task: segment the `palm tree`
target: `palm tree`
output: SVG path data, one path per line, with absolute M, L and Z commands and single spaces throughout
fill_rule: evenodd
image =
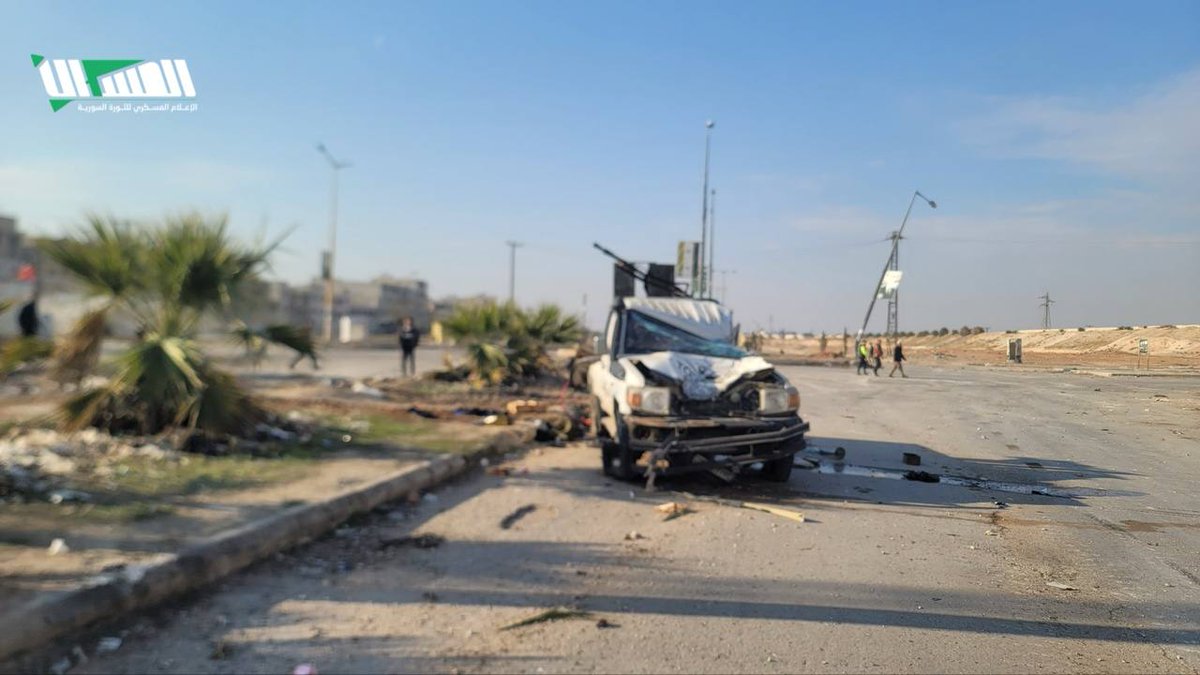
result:
M 552 364 L 546 351 L 549 346 L 577 341 L 581 333 L 577 318 L 565 315 L 559 307 L 552 305 L 543 305 L 534 311 L 525 312 L 512 303 L 500 304 L 489 302 L 468 304 L 460 307 L 442 324 L 450 336 L 467 341 L 466 350 L 471 379 L 477 383 L 488 382 L 494 384 L 522 377 L 535 376 L 549 369 Z
M 90 294 L 103 299 L 97 308 L 82 316 L 56 353 L 55 373 L 61 378 L 79 380 L 96 366 L 109 317 L 116 311 L 133 319 L 139 338 L 115 360 L 115 372 L 107 384 L 81 392 L 62 406 L 62 420 L 67 429 L 94 425 L 110 429 L 154 433 L 175 425 L 220 432 L 239 431 L 260 417 L 261 411 L 240 388 L 232 376 L 217 369 L 201 351 L 195 339 L 199 322 L 208 315 L 232 322 L 231 308 L 237 295 L 266 268 L 268 257 L 277 244 L 245 245 L 235 241 L 227 232 L 227 218 L 187 214 L 168 218 L 152 228 L 138 228 L 126 220 L 93 216 L 74 237 L 42 243 L 42 250 L 81 282 Z M 311 339 L 282 341 L 298 351 L 316 356 Z M 261 331 L 262 338 L 272 340 L 272 330 Z

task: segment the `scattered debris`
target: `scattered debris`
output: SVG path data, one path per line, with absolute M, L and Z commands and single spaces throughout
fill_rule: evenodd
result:
M 992 501 L 993 505 L 1000 509 L 1005 509 L 1009 506 L 1006 502 L 995 500 Z
M 912 466 L 919 466 L 921 463 L 921 457 L 918 453 L 905 452 L 902 456 L 904 464 Z
M 1032 461 L 1025 461 L 1025 465 L 1031 468 L 1043 468 L 1043 466 L 1040 462 Z
M 1000 536 L 1000 532 L 992 529 L 989 529 L 984 532 L 985 536 L 994 536 L 998 537 Z
M 410 406 L 406 411 L 424 419 L 439 419 L 437 414 L 420 408 L 416 406 Z
M 500 419 L 498 415 L 489 415 L 482 418 L 481 423 L 485 425 L 494 425 L 499 423 Z
M 504 631 L 545 622 L 577 618 L 586 618 L 591 616 L 590 612 L 572 608 L 562 607 L 558 607 L 545 610 L 533 616 L 501 627 L 500 630 Z
M 636 531 L 631 531 L 625 535 L 624 539 L 627 541 L 631 541 L 643 539 L 646 539 L 646 537 L 640 533 Z
M 743 508 L 767 513 L 792 520 L 799 523 L 805 523 L 805 518 L 802 512 L 762 503 L 738 501 L 713 497 L 697 496 L 687 493 L 681 493 L 689 499 L 695 501 L 704 501 L 737 508 Z
M 739 507 L 753 510 L 760 511 L 792 520 L 799 523 L 805 523 L 805 515 L 801 512 L 765 504 L 749 502 L 741 502 Z
M 381 538 L 379 545 L 380 549 L 393 547 L 410 546 L 419 549 L 430 549 L 439 547 L 446 540 L 440 535 L 429 533 L 413 535 L 391 538 Z
M 103 637 L 98 641 L 96 649 L 96 654 L 102 654 L 115 652 L 121 648 L 123 642 L 121 637 Z
M 506 411 L 509 416 L 516 416 L 522 413 L 539 411 L 543 409 L 543 405 L 540 401 L 532 399 L 520 400 L 509 401 L 505 406 Z
M 692 512 L 692 509 L 686 504 L 678 502 L 668 502 L 656 506 L 655 510 L 664 515 L 663 522 L 669 521 Z
M 477 407 L 457 407 L 451 412 L 455 415 L 464 415 L 484 417 L 498 415 L 500 411 L 492 409 Z
M 904 479 L 912 481 L 931 483 L 936 483 L 940 482 L 940 476 L 924 471 L 909 471 L 904 474 Z
M 1078 590 L 1077 588 L 1072 586 L 1065 583 L 1054 581 L 1046 582 L 1046 586 L 1061 590 L 1068 591 L 1073 591 Z
M 356 394 L 376 399 L 384 399 L 385 395 L 383 391 L 377 388 L 369 386 L 360 381 L 355 381 L 351 387 L 351 391 Z
M 596 627 L 600 629 L 616 628 L 620 625 L 612 623 L 605 619 L 601 617 L 596 623 Z
M 516 509 L 504 517 L 500 522 L 501 529 L 510 529 L 514 524 L 525 516 L 537 509 L 536 505 L 532 504 L 526 504 Z
M 68 553 L 70 552 L 70 548 L 62 538 L 54 538 L 47 549 L 49 555 L 53 556 Z
M 427 602 L 431 603 L 435 603 L 439 601 L 439 597 L 438 594 L 432 591 L 425 591 L 422 595 L 422 599 Z

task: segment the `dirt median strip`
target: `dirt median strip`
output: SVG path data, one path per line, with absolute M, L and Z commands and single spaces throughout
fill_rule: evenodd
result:
M 469 465 L 462 456 L 441 456 L 407 467 L 368 485 L 342 492 L 320 502 L 290 508 L 283 512 L 219 534 L 174 554 L 165 554 L 150 564 L 129 566 L 115 572 L 94 577 L 82 587 L 65 592 L 44 595 L 21 609 L 0 614 L 0 662 L 39 647 L 56 638 L 101 619 L 107 619 L 152 606 L 170 597 L 200 588 L 281 550 L 300 544 L 324 533 L 354 514 L 367 511 L 381 504 L 427 488 L 461 472 Z

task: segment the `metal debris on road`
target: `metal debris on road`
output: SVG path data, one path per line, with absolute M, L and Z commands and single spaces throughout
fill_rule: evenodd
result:
M 600 629 L 616 628 L 620 625 L 612 623 L 605 619 L 601 618 L 596 622 L 596 627 Z
M 686 504 L 678 502 L 668 502 L 656 506 L 655 510 L 664 515 L 663 521 L 665 522 L 693 512 L 693 510 Z
M 624 539 L 627 541 L 631 541 L 643 539 L 647 539 L 645 536 L 636 531 L 631 531 L 625 535 Z
M 537 509 L 536 505 L 532 504 L 526 504 L 516 509 L 504 517 L 500 522 L 501 529 L 510 529 L 514 524 L 525 516 Z
M 501 632 L 535 624 L 565 619 L 584 618 L 590 617 L 592 613 L 577 609 L 564 607 L 558 607 L 545 610 L 531 617 L 508 624 L 500 628 Z
M 1054 581 L 1046 582 L 1046 586 L 1061 590 L 1068 591 L 1073 591 L 1078 590 L 1077 588 L 1072 586 L 1065 583 Z
M 115 652 L 121 648 L 123 640 L 119 637 L 103 637 L 98 641 L 96 649 L 96 654 L 101 654 Z
M 939 475 L 930 473 L 925 471 L 909 471 L 904 474 L 904 479 L 912 481 L 931 483 L 938 483 L 941 479 Z
M 736 508 L 743 508 L 767 513 L 792 520 L 799 523 L 805 523 L 805 518 L 802 512 L 767 504 L 752 502 L 745 502 L 714 497 L 696 496 L 689 493 L 681 493 L 689 499 L 695 501 L 703 501 Z
M 426 533 L 425 534 L 404 536 L 395 538 L 385 538 L 380 540 L 379 549 L 401 546 L 410 546 L 420 549 L 430 549 L 438 547 L 445 541 L 444 537 L 436 534 Z

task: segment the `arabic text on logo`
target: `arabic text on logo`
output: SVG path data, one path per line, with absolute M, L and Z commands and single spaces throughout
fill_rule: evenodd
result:
M 99 60 L 77 59 L 49 59 L 34 53 L 31 58 L 43 82 L 52 110 L 57 111 L 76 100 L 97 98 L 110 99 L 192 99 L 196 97 L 196 91 L 187 62 L 182 59 L 143 60 L 135 59 Z

